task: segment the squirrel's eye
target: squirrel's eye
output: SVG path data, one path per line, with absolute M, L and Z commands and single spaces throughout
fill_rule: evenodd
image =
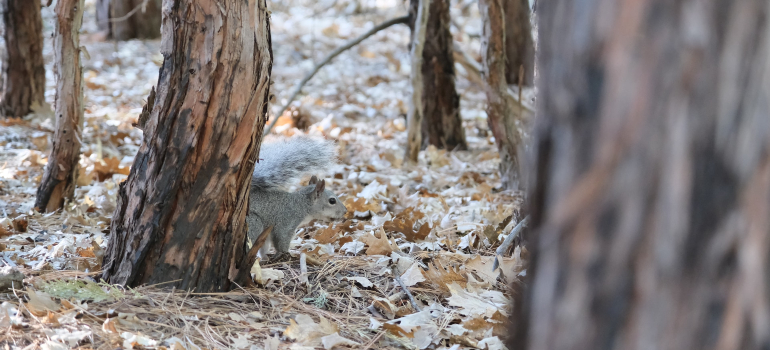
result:
M 334 204 L 336 204 L 336 199 L 334 198 L 330 198 L 329 201 L 329 203 L 333 205 Z

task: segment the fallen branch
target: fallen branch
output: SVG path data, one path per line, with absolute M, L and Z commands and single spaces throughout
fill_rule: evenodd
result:
M 527 224 L 529 219 L 529 215 L 522 220 L 511 230 L 509 234 L 504 241 L 496 250 L 495 255 L 495 259 L 493 265 L 493 271 L 495 271 L 499 265 L 498 258 L 504 254 L 510 247 L 512 243 L 522 230 Z
M 388 20 L 376 26 L 367 32 L 343 45 L 328 55 L 319 63 L 314 67 L 312 71 L 305 76 L 295 88 L 287 101 L 278 113 L 274 116 L 274 120 L 270 124 L 264 131 L 262 137 L 270 133 L 279 118 L 296 98 L 299 94 L 306 83 L 324 66 L 340 54 L 358 44 L 364 40 L 378 32 L 396 24 L 406 24 L 409 16 L 403 16 Z
M 414 297 L 408 289 L 403 283 L 398 275 L 395 275 L 395 280 L 397 283 L 403 290 L 408 297 L 410 301 L 411 304 L 416 311 L 420 313 L 421 309 L 418 305 Z

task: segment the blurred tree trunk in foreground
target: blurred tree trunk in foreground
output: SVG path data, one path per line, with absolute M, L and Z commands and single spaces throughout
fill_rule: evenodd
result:
M 422 55 L 423 60 L 422 65 L 423 86 L 422 107 L 424 114 L 422 121 L 422 146 L 433 145 L 439 148 L 450 149 L 467 149 L 467 145 L 459 107 L 460 99 L 455 87 L 455 78 L 453 48 L 453 40 L 450 30 L 451 21 L 450 16 L 450 0 L 432 0 L 429 8 L 428 21 L 426 27 L 426 37 Z M 414 25 L 417 14 L 419 0 L 410 0 L 409 25 L 414 31 Z
M 252 266 L 238 266 L 247 252 L 245 222 L 249 185 L 266 117 L 272 57 L 268 14 L 265 0 L 185 0 L 175 2 L 164 19 L 161 52 L 164 57 L 155 96 L 148 99 L 149 118 L 143 127 L 144 138 L 127 179 L 120 187 L 117 205 L 111 224 L 111 235 L 105 256 L 103 278 L 110 283 L 132 286 L 173 281 L 164 285 L 199 292 L 228 291 L 240 268 L 248 269 Z
M 532 34 L 532 29 L 530 19 L 530 13 L 529 0 L 501 0 L 505 17 L 505 43 L 507 63 L 506 68 L 506 80 L 509 85 L 519 85 L 519 78 L 520 70 L 523 66 L 524 79 L 520 84 L 530 86 L 534 84 L 534 72 L 535 52 Z
M 162 0 L 97 0 L 96 9 L 97 24 L 99 29 L 108 33 L 108 37 L 115 40 L 144 39 L 158 38 L 160 34 Z
M 22 117 L 32 112 L 32 107 L 44 105 L 45 79 L 45 73 L 42 49 L 43 45 L 41 10 L 41 1 L 19 0 L 0 0 L 0 12 L 2 12 L 3 38 L 5 42 L 4 54 L 2 56 L 2 76 L 0 82 L 0 113 L 6 117 Z
M 83 102 L 82 67 L 81 68 L 79 33 L 83 17 L 83 0 L 58 0 L 55 7 L 56 19 L 56 26 L 54 34 L 54 71 L 56 79 L 55 126 L 51 151 L 42 179 L 37 191 L 35 206 L 38 210 L 49 212 L 61 208 L 66 200 L 73 197 L 78 175 L 84 109 Z
M 703 0 L 698 2 L 661 0 L 634 2 L 552 0 L 539 3 L 539 113 L 535 147 L 536 176 L 531 198 L 533 233 L 530 248 L 532 256 L 525 295 L 516 302 L 511 349 L 552 350 L 575 349 L 770 349 L 770 126 L 770 2 L 762 0 L 730 1 Z
M 502 186 L 506 189 L 515 190 L 522 188 L 525 181 L 522 172 L 522 166 L 524 147 L 520 128 L 524 126 L 522 122 L 523 110 L 513 95 L 506 79 L 508 64 L 506 52 L 508 48 L 510 39 L 506 37 L 508 23 L 502 6 L 503 0 L 479 0 L 479 8 L 482 19 L 482 40 L 481 44 L 482 72 L 485 82 L 485 90 L 487 98 L 487 109 L 488 123 L 498 147 L 501 162 L 500 166 Z

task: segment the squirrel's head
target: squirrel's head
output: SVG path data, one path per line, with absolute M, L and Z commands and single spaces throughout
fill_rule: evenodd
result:
M 309 183 L 307 195 L 310 197 L 311 207 L 311 211 L 310 215 L 315 219 L 337 219 L 341 218 L 347 213 L 347 209 L 332 191 L 325 189 L 325 182 L 323 179 L 319 180 L 316 176 L 313 175 Z

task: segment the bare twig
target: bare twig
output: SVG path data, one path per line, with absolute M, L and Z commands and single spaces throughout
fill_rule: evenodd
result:
M 418 312 L 422 311 L 421 310 L 413 296 L 407 287 L 404 285 L 399 276 L 394 274 L 395 276 L 395 280 L 400 287 L 401 287 L 408 297 L 412 306 Z
M 454 43 L 455 59 L 459 63 L 467 70 L 469 75 L 474 77 L 468 79 L 471 80 L 475 83 L 484 88 L 481 78 L 481 65 L 466 52 L 456 43 Z M 513 99 L 523 110 L 534 114 L 535 112 L 533 108 L 521 102 L 521 93 L 522 89 L 520 87 L 518 96 L 509 88 L 507 92 L 509 97 Z
M 523 228 L 527 225 L 529 219 L 529 215 L 522 220 L 511 230 L 509 234 L 504 241 L 496 250 L 496 254 L 494 262 L 492 271 L 495 271 L 499 265 L 498 257 L 504 254 L 510 247 L 516 236 L 517 237 Z
M 300 254 L 300 269 L 299 282 L 307 286 L 308 284 L 309 286 L 308 280 L 308 276 L 307 265 L 306 258 L 307 260 L 307 256 L 304 252 Z
M 109 18 L 108 21 L 113 23 L 118 22 L 124 21 L 128 19 L 141 9 L 142 9 L 143 14 L 145 12 L 146 8 L 146 6 L 149 0 L 145 0 L 140 4 L 138 5 L 130 11 L 125 15 L 117 18 Z
M 406 24 L 409 16 L 403 16 L 401 17 L 393 18 L 378 25 L 362 35 L 350 41 L 329 54 L 319 63 L 314 67 L 312 71 L 305 76 L 295 88 L 287 101 L 278 113 L 274 115 L 274 119 L 270 124 L 263 132 L 263 137 L 271 132 L 278 119 L 286 110 L 299 94 L 306 83 L 324 66 L 340 54 L 358 44 L 364 40 L 378 32 L 396 24 Z

